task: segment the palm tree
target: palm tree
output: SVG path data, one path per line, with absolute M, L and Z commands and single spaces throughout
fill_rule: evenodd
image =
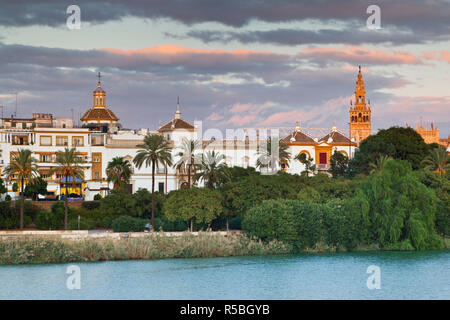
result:
M 109 182 L 113 182 L 114 184 L 113 188 L 116 189 L 129 183 L 130 178 L 132 173 L 131 163 L 127 160 L 122 157 L 114 157 L 108 164 L 106 170 L 107 177 Z
M 440 176 L 442 176 L 449 170 L 450 166 L 450 157 L 444 147 L 437 147 L 432 150 L 430 155 L 423 160 L 422 162 L 425 166 L 425 168 L 433 171 L 439 173 Z
M 189 189 L 191 186 L 191 177 L 192 169 L 194 169 L 194 173 L 199 164 L 198 157 L 194 154 L 196 150 L 200 149 L 201 145 L 201 140 L 190 140 L 183 138 L 181 146 L 181 151 L 177 154 L 180 158 L 175 165 L 176 169 L 182 171 L 180 170 L 186 168 L 188 175 L 188 183 Z
M 167 140 L 162 136 L 158 134 L 147 134 L 144 139 L 144 143 L 136 146 L 143 149 L 138 150 L 136 155 L 133 161 L 137 168 L 140 169 L 144 163 L 146 167 L 151 165 L 152 169 L 152 227 L 155 228 L 154 219 L 154 196 L 155 174 L 155 167 L 159 167 L 159 165 L 166 166 L 166 165 L 171 166 L 172 164 L 172 157 L 171 152 L 172 148 L 168 140 Z
M 13 154 L 13 158 L 11 162 L 7 166 L 4 171 L 8 178 L 10 180 L 13 176 L 17 176 L 17 181 L 20 182 L 20 230 L 23 230 L 24 226 L 24 184 L 30 182 L 34 177 L 38 175 L 36 164 L 37 160 L 32 157 L 32 151 L 28 149 L 19 149 L 18 152 Z
M 369 163 L 369 168 L 371 168 L 370 173 L 375 173 L 383 171 L 384 168 L 387 162 L 388 161 L 394 159 L 388 155 L 380 154 L 376 161 L 374 162 Z
M 221 182 L 229 180 L 229 172 L 228 167 L 224 161 L 225 156 L 218 153 L 213 150 L 201 155 L 201 162 L 199 166 L 199 172 L 195 176 L 195 180 L 203 180 L 206 186 L 212 189 L 219 185 Z
M 308 153 L 302 152 L 304 153 L 297 154 L 294 159 L 299 161 L 300 162 L 305 165 L 305 170 L 307 178 L 308 177 L 310 172 L 313 173 L 315 170 L 317 165 L 313 164 L 313 158 L 308 155 L 306 154 Z
M 56 172 L 60 174 L 61 178 L 64 177 L 65 185 L 65 195 L 64 200 L 65 210 L 64 227 L 66 231 L 68 228 L 68 199 L 69 195 L 68 184 L 68 178 L 71 177 L 72 179 L 72 186 L 75 187 L 75 183 L 77 178 L 84 179 L 84 170 L 81 166 L 83 160 L 77 154 L 76 148 L 72 148 L 70 149 L 66 147 L 64 151 L 57 151 L 56 156 L 55 162 L 57 166 L 52 172 Z
M 266 141 L 263 145 L 262 148 L 258 150 L 259 157 L 257 158 L 256 167 L 259 168 L 267 168 L 271 167 L 273 169 L 277 167 L 277 163 L 272 160 L 276 160 L 274 155 L 272 155 L 272 139 L 268 137 Z M 287 150 L 289 148 L 283 140 L 278 140 L 278 163 L 282 163 L 289 167 L 290 154 Z

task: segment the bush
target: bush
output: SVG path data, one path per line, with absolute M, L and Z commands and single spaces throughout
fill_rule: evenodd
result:
M 112 227 L 115 233 L 116 232 L 128 232 L 132 231 L 136 232 L 143 231 L 147 222 L 147 220 L 143 219 L 135 218 L 128 216 L 121 216 L 112 221 Z
M 91 230 L 95 228 L 96 226 L 97 225 L 95 220 L 87 218 L 81 218 L 80 216 L 80 226 L 78 229 L 78 218 L 73 218 L 69 219 L 68 224 L 68 229 L 71 230 Z
M 100 208 L 101 202 L 99 201 L 84 201 L 82 204 L 82 208 L 87 210 L 91 210 L 98 209 Z M 94 200 L 97 200 L 95 197 L 94 198 Z M 99 200 L 101 199 L 97 199 Z
M 45 230 L 54 230 L 59 229 L 64 227 L 64 212 L 59 210 L 55 213 L 44 210 L 41 210 L 37 215 L 35 219 L 35 224 L 38 229 Z
M 102 198 L 101 194 L 96 194 L 94 197 L 94 201 L 97 201 L 102 199 Z
M 242 217 L 238 216 L 233 218 L 232 218 L 229 223 L 229 228 L 232 230 L 241 230 L 242 226 L 241 228 L 242 221 Z

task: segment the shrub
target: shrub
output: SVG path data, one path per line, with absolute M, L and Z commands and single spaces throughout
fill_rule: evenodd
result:
M 101 194 L 96 194 L 94 197 L 94 201 L 97 201 L 102 199 L 102 198 Z
M 62 228 L 64 225 L 64 212 L 59 210 L 55 213 L 44 210 L 41 210 L 37 215 L 35 219 L 35 224 L 38 229 L 47 230 L 54 230 Z
M 92 210 L 100 208 L 101 203 L 99 202 L 101 201 L 84 201 L 82 204 L 82 208 L 88 210 Z M 95 199 L 95 197 L 94 196 L 94 200 L 100 200 L 101 198 L 100 196 L 100 199 Z
M 132 231 L 136 232 L 143 231 L 147 222 L 147 220 L 143 219 L 135 218 L 128 216 L 121 216 L 112 221 L 112 227 L 115 233 L 116 232 L 128 232 Z

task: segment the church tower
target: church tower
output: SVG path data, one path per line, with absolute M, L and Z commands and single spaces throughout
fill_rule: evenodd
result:
M 102 89 L 100 80 L 101 76 L 98 72 L 98 84 L 97 88 L 93 92 L 93 107 L 87 110 L 81 119 L 84 125 L 94 124 L 98 124 L 111 125 L 115 124 L 119 119 L 106 105 L 106 92 Z
M 356 82 L 355 93 L 355 101 L 354 106 L 351 100 L 350 103 L 350 138 L 355 140 L 358 144 L 360 142 L 369 136 L 371 131 L 371 114 L 370 99 L 367 107 L 365 99 L 365 93 L 364 82 L 362 78 L 361 67 L 359 66 L 358 78 Z

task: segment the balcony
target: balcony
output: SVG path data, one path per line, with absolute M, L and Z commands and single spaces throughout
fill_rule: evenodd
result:
M 319 170 L 328 170 L 329 168 L 328 164 L 317 164 L 318 171 Z

